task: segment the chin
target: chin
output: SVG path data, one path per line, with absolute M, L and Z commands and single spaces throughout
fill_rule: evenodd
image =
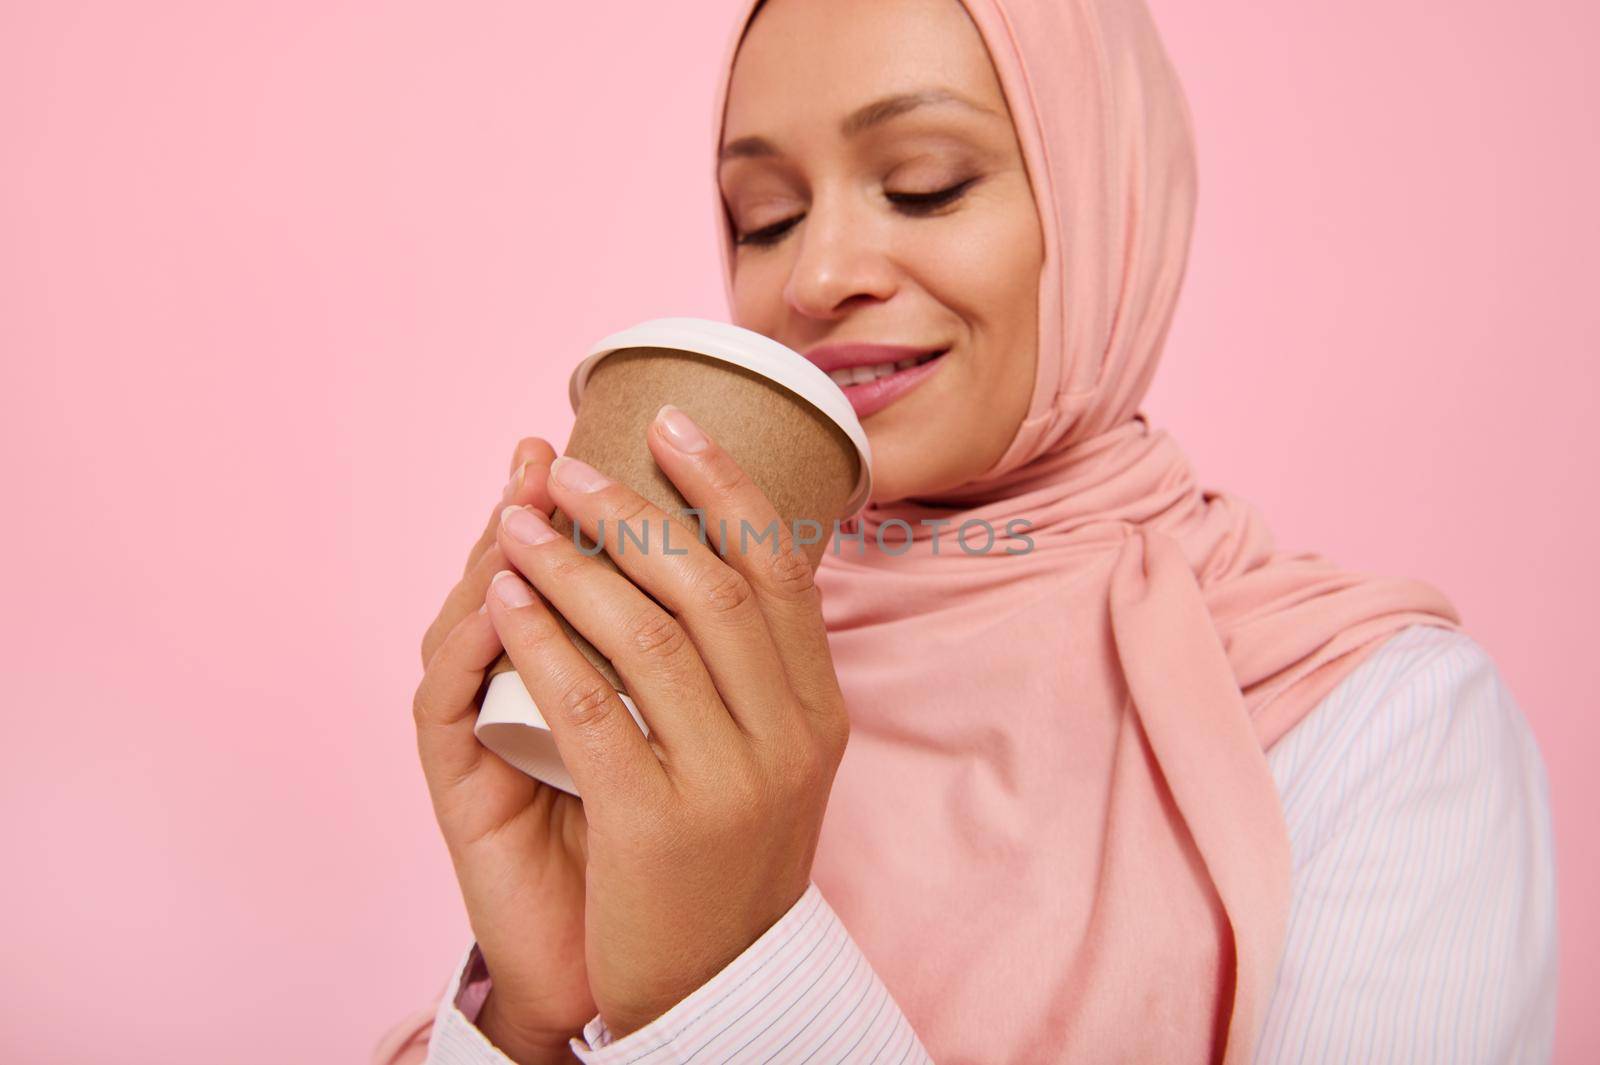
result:
M 916 461 L 926 450 L 915 440 L 906 440 L 901 433 L 875 436 L 869 431 L 869 443 L 873 451 L 873 487 L 871 502 L 881 504 L 895 502 L 918 494 L 929 482 L 932 471 L 916 468 L 922 464 Z
M 921 418 L 911 426 L 899 426 L 893 430 L 867 431 L 874 458 L 872 501 L 880 504 L 900 501 L 937 493 L 960 484 L 972 476 L 968 471 L 976 456 L 949 453 L 950 442 L 942 434 L 926 432 L 926 427 L 941 423 L 935 419 Z
M 925 490 L 920 479 L 909 481 L 892 475 L 881 477 L 875 472 L 871 501 L 875 504 L 885 504 L 897 502 L 914 497 Z
M 885 504 L 910 500 L 934 494 L 961 483 L 959 479 L 938 476 L 935 471 L 904 471 L 898 475 L 892 474 L 880 476 L 875 468 L 874 475 L 874 486 L 870 501 L 876 504 Z

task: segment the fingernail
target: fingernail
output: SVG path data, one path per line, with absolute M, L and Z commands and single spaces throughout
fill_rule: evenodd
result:
M 515 470 L 504 489 L 502 497 L 503 501 L 510 500 L 521 487 L 529 464 L 525 461 Z
M 611 481 L 592 467 L 576 459 L 564 456 L 557 459 L 552 467 L 556 480 L 561 484 L 571 490 L 585 493 L 597 491 L 610 485 Z
M 536 545 L 554 538 L 556 534 L 554 530 L 541 514 L 532 508 L 519 506 L 505 508 L 502 512 L 501 521 L 511 537 L 526 545 Z
M 683 412 L 671 404 L 662 406 L 656 416 L 661 425 L 666 438 L 675 448 L 686 453 L 697 453 L 705 449 L 709 442 L 707 435 Z
M 533 601 L 531 591 L 525 583 L 509 570 L 502 570 L 496 574 L 491 583 L 492 588 L 499 599 L 506 607 L 516 609 L 531 605 Z

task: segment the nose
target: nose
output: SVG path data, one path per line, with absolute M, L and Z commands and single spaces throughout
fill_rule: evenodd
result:
M 851 211 L 847 204 L 815 199 L 796 235 L 799 249 L 784 290 L 785 301 L 797 314 L 816 319 L 835 319 L 864 304 L 886 301 L 894 295 L 898 284 L 898 272 L 883 235 L 864 212 Z

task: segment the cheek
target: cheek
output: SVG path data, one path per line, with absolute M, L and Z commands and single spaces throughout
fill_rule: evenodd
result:
M 1023 403 L 1031 393 L 1037 346 L 1038 290 L 1043 247 L 1030 200 L 1025 211 L 990 212 L 950 236 L 940 254 L 930 256 L 928 261 L 938 263 L 936 283 L 941 300 L 958 313 L 972 329 L 977 357 L 972 368 L 982 379 L 973 383 L 992 399 L 1021 392 Z
M 736 262 L 732 292 L 732 311 L 735 324 L 770 335 L 783 325 L 784 305 L 783 290 L 788 278 L 788 272 L 781 253 L 774 249 L 761 253 L 742 253 Z
M 1030 203 L 1026 215 L 1014 208 L 992 214 L 966 235 L 960 254 L 951 258 L 964 274 L 962 282 L 964 290 L 973 294 L 971 301 L 974 315 L 993 329 L 1011 329 L 1027 323 L 1029 312 L 1037 310 L 1037 291 L 1042 252 L 1037 222 Z

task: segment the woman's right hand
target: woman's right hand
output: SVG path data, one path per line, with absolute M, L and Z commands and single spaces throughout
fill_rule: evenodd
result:
M 511 567 L 495 541 L 500 511 L 511 503 L 535 506 L 548 515 L 554 508 L 547 489 L 548 468 L 557 455 L 546 441 L 531 437 L 517 444 L 507 494 L 493 508 L 486 528 L 469 555 L 464 575 L 450 593 L 421 643 L 425 672 L 413 701 L 418 748 L 437 819 L 450 854 L 474 934 L 493 983 L 476 1024 L 493 1043 L 520 1064 L 575 1060 L 566 1042 L 597 1012 L 585 966 L 584 913 L 587 825 L 580 800 L 521 773 L 481 745 L 474 734 L 480 686 L 503 649 L 491 621 L 480 609 L 494 573 Z

